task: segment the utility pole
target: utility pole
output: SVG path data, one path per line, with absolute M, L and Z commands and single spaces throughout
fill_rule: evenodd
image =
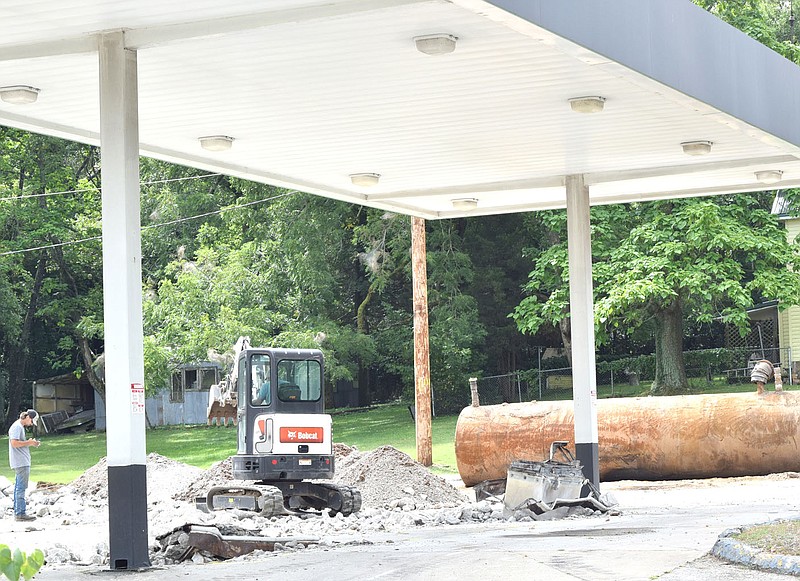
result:
M 425 219 L 412 216 L 412 268 L 413 302 L 414 346 L 416 445 L 418 462 L 425 466 L 432 466 L 431 398 L 427 291 L 426 254 Z

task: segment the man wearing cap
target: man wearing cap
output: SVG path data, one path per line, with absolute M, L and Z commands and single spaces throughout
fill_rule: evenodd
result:
M 38 423 L 38 414 L 34 409 L 21 412 L 19 420 L 13 423 L 9 431 L 9 459 L 10 467 L 15 470 L 16 475 L 13 502 L 15 521 L 28 521 L 35 520 L 35 516 L 26 514 L 25 492 L 28 486 L 31 464 L 30 446 L 38 447 L 41 443 L 34 438 L 26 439 L 25 428 Z

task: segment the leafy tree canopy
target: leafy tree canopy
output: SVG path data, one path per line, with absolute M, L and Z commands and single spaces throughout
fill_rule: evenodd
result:
M 744 333 L 748 325 L 747 308 L 765 299 L 779 299 L 783 306 L 800 304 L 800 276 L 789 269 L 800 257 L 798 244 L 786 240 L 785 232 L 766 208 L 770 194 L 678 200 L 592 208 L 592 223 L 596 328 L 598 341 L 608 341 L 613 331 L 632 333 L 645 326 L 655 331 L 657 349 L 665 350 L 657 364 L 656 391 L 672 391 L 686 388 L 681 356 L 683 320 L 705 323 L 718 319 L 735 325 Z M 547 218 L 561 241 L 538 254 L 527 288 L 531 294 L 521 302 L 514 315 L 521 329 L 534 333 L 545 322 L 557 323 L 568 316 L 568 271 L 565 212 L 553 212 Z

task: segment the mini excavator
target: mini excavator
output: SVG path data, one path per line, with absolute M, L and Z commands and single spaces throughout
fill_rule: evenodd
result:
M 332 515 L 340 513 L 346 516 L 361 510 L 361 494 L 356 488 L 316 480 L 331 480 L 334 474 L 334 460 L 331 416 L 324 413 L 324 359 L 321 351 L 308 349 L 251 348 L 247 337 L 240 337 L 234 348 L 234 362 L 228 375 L 210 390 L 208 413 L 209 420 L 232 417 L 238 429 L 237 452 L 232 458 L 232 473 L 235 480 L 252 481 L 213 487 L 208 491 L 205 504 L 208 511 L 232 508 L 255 511 L 265 516 L 327 510 Z

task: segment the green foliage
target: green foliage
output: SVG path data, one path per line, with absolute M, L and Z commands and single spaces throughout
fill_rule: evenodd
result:
M 542 232 L 539 221 L 530 219 L 533 214 L 520 214 L 505 215 L 463 219 L 459 225 L 463 230 L 463 249 L 470 259 L 474 273 L 470 282 L 464 286 L 465 293 L 474 298 L 479 322 L 486 331 L 486 335 L 480 346 L 485 361 L 479 367 L 487 374 L 505 374 L 529 365 L 531 354 L 536 352 L 532 345 L 551 344 L 548 338 L 527 337 L 520 332 L 515 322 L 507 316 L 523 297 L 521 287 L 530 270 L 530 262 L 523 254 L 523 248 L 540 239 Z
M 12 552 L 8 546 L 4 544 L 0 544 L 0 572 L 11 581 L 18 581 L 21 575 L 26 581 L 31 579 L 39 570 L 44 565 L 44 553 L 39 549 L 35 549 L 29 556 L 17 549 Z
M 640 356 L 619 358 L 611 361 L 597 361 L 596 368 L 598 374 L 604 376 L 613 371 L 618 376 L 622 376 L 631 373 L 635 373 L 642 377 L 654 377 L 655 373 L 655 357 L 652 355 L 638 355 Z
M 0 399 L 7 401 L 7 422 L 13 419 L 28 397 L 30 378 L 69 372 L 81 373 L 83 364 L 76 346 L 81 336 L 77 326 L 79 320 L 102 312 L 100 242 L 92 239 L 100 234 L 100 209 L 95 150 L 87 146 L 0 127 L 0 251 L 7 253 L 0 258 L 0 307 L 5 312 L 0 328 L 0 373 L 8 379 L 0 390 Z M 56 201 L 46 194 L 61 191 Z
M 730 349 L 724 348 L 718 348 L 716 349 L 708 349 L 697 351 L 689 351 L 685 353 L 685 363 L 688 368 L 699 369 L 704 369 L 709 368 L 719 370 L 733 369 L 742 366 L 742 362 L 747 359 L 743 355 L 743 350 Z
M 169 350 L 157 343 L 153 335 L 144 336 L 143 343 L 144 369 L 146 379 L 145 390 L 148 397 L 155 395 L 162 387 L 170 385 L 171 374 L 175 369 L 174 365 L 171 359 Z
M 718 317 L 724 322 L 733 324 L 745 331 L 748 323 L 746 309 L 764 298 L 778 299 L 785 305 L 800 304 L 800 278 L 787 268 L 798 259 L 798 247 L 788 242 L 775 217 L 760 206 L 756 196 L 732 196 L 634 205 L 629 213 L 635 217 L 626 236 L 621 239 L 608 240 L 596 264 L 597 296 L 596 315 L 604 330 L 617 328 L 630 331 L 678 302 L 691 322 L 707 323 Z
M 528 276 L 528 280 L 523 289 L 527 295 L 514 310 L 511 316 L 515 321 L 520 331 L 527 334 L 535 334 L 545 324 L 558 325 L 569 315 L 568 257 L 566 239 L 566 211 L 548 211 L 539 213 L 540 226 L 546 234 L 540 238 L 538 246 L 524 248 L 524 254 L 534 260 L 534 265 Z
M 790 22 L 792 6 L 792 2 L 774 2 L 770 0 L 692 0 L 698 5 L 727 22 L 791 61 L 800 64 L 800 48 L 797 44 L 796 32 L 792 28 Z
M 148 352 L 157 356 L 152 366 L 148 366 L 148 381 L 165 383 L 154 373 L 167 359 L 170 365 L 204 360 L 209 349 L 226 352 L 240 335 L 250 336 L 252 345 L 321 348 L 326 354 L 329 380 L 354 378 L 359 365 L 372 362 L 374 349 L 371 338 L 358 334 L 349 326 L 339 322 L 353 312 L 350 266 L 355 252 L 349 252 L 346 243 L 350 234 L 345 226 L 352 210 L 347 205 L 303 194 L 282 192 L 273 188 L 232 180 L 228 187 L 242 197 L 239 206 L 200 228 L 192 245 L 196 248 L 194 255 L 187 255 L 184 248 L 173 262 L 162 267 L 165 275 L 144 303 L 145 331 L 153 348 Z M 256 214 L 250 198 L 265 200 Z
M 800 304 L 800 275 L 788 268 L 800 260 L 800 245 L 786 240 L 785 232 L 768 210 L 769 194 L 754 194 L 600 207 L 592 208 L 593 263 L 596 335 L 599 342 L 608 342 L 615 333 L 632 334 L 644 329 L 655 329 L 656 345 L 670 336 L 659 334 L 676 309 L 691 324 L 706 324 L 716 319 L 737 326 L 743 334 L 748 327 L 747 308 L 765 299 L 778 300 L 784 306 Z M 560 242 L 538 254 L 526 288 L 530 293 L 513 314 L 521 330 L 534 333 L 545 323 L 557 324 L 565 317 L 568 304 L 567 260 L 564 213 L 552 213 L 545 221 L 555 229 L 553 237 Z M 681 369 L 684 363 L 667 359 L 682 356 L 682 344 L 672 345 L 656 362 L 656 384 L 663 366 Z M 684 389 L 686 385 L 674 385 L 667 388 Z
M 479 318 L 477 304 L 474 298 L 461 291 L 473 281 L 474 270 L 470 257 L 461 250 L 462 239 L 453 222 L 437 222 L 431 225 L 431 231 L 427 238 L 428 246 L 427 260 L 429 281 L 428 288 L 431 378 L 437 413 L 455 413 L 462 409 L 465 397 L 469 392 L 468 378 L 474 370 L 481 369 L 485 361 L 481 348 L 486 332 Z

